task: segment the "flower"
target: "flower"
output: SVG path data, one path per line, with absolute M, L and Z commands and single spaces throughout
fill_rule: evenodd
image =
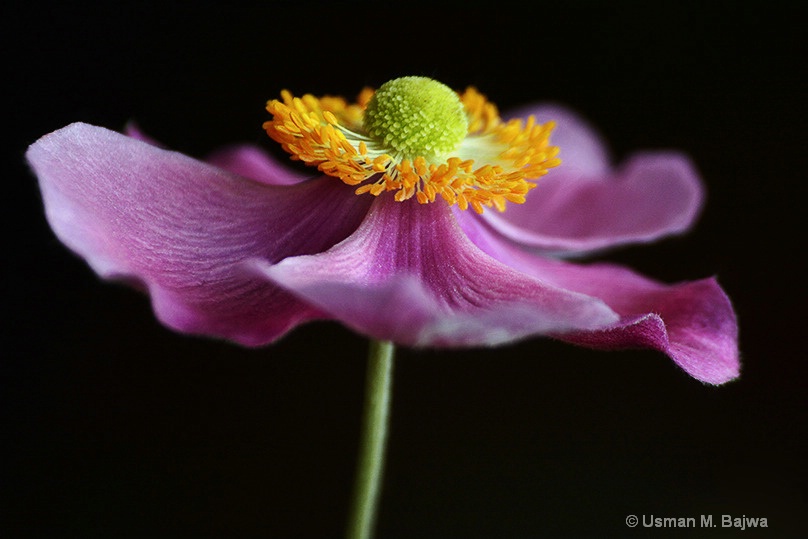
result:
M 270 135 L 301 161 L 318 166 L 325 174 L 312 179 L 289 170 L 254 146 L 234 146 L 217 152 L 204 162 L 156 146 L 134 129 L 126 135 L 78 122 L 43 137 L 30 147 L 26 156 L 40 182 L 47 217 L 57 236 L 103 277 L 133 280 L 149 291 L 156 315 L 165 325 L 182 332 L 220 337 L 251 347 L 270 343 L 300 324 L 317 319 L 335 320 L 364 335 L 410 346 L 462 347 L 499 345 L 539 334 L 602 350 L 645 346 L 663 352 L 690 375 L 706 383 L 721 384 L 738 376 L 737 326 L 730 302 L 714 278 L 666 286 L 611 263 L 574 264 L 563 258 L 623 244 L 650 241 L 689 228 L 704 198 L 698 175 L 686 157 L 672 152 L 637 154 L 615 170 L 593 130 L 573 113 L 553 104 L 528 107 L 508 121 L 501 121 L 495 107 L 473 90 L 453 99 L 427 89 L 419 102 L 439 102 L 415 127 L 400 126 L 413 112 L 399 118 L 389 103 L 372 103 L 374 92 L 366 90 L 354 106 L 338 98 L 293 97 L 287 93 L 267 106 L 274 118 L 264 126 Z M 436 122 L 436 117 L 448 125 L 422 136 L 418 126 Z M 419 93 L 405 90 L 397 96 L 408 100 Z M 565 161 L 560 166 L 549 136 Z

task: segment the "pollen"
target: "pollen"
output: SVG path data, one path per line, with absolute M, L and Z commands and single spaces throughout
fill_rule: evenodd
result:
M 298 98 L 283 90 L 280 100 L 270 100 L 266 108 L 274 118 L 263 125 L 268 135 L 290 153 L 293 160 L 299 160 L 356 187 L 356 193 L 377 196 L 389 193 L 399 202 L 412 199 L 424 205 L 440 199 L 463 210 L 470 207 L 480 214 L 486 206 L 504 212 L 507 202 L 522 203 L 537 179 L 559 164 L 558 148 L 549 143 L 553 123 L 539 124 L 534 119 L 502 121 L 495 106 L 473 87 L 459 95 L 442 84 L 424 77 L 403 77 L 384 84 L 376 91 L 366 88 L 352 105 L 341 98 L 329 96 L 318 98 L 308 94 Z

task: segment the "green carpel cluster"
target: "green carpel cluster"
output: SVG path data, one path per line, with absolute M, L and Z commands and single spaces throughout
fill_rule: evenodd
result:
M 468 120 L 464 107 L 456 93 L 447 86 L 426 77 L 409 76 L 391 80 L 380 87 L 368 104 L 364 116 L 364 127 L 366 132 L 385 146 L 392 148 L 403 158 L 412 159 L 418 156 L 433 158 L 445 156 L 457 148 L 468 132 Z

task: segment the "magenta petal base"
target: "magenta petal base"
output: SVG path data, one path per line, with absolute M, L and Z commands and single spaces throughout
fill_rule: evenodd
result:
M 500 344 L 537 334 L 603 327 L 616 321 L 618 316 L 599 299 L 557 287 L 510 268 L 482 252 L 464 235 L 449 207 L 442 204 L 419 205 L 396 203 L 391 196 L 383 196 L 376 201 L 359 229 L 342 243 L 321 254 L 288 258 L 274 266 L 255 261 L 255 267 L 281 286 L 351 327 L 377 338 L 415 346 L 467 346 Z

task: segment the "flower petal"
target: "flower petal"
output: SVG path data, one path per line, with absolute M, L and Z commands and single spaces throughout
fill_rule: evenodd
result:
M 124 129 L 124 133 L 125 135 L 160 148 L 166 148 L 161 143 L 145 133 L 135 121 L 128 121 Z
M 506 213 L 486 212 L 483 219 L 506 237 L 549 254 L 569 255 L 586 253 L 623 244 L 652 241 L 667 235 L 680 233 L 688 229 L 696 219 L 705 196 L 698 174 L 689 159 L 678 153 L 644 153 L 633 156 L 626 164 L 615 171 L 604 175 L 573 178 L 562 170 L 552 171 L 528 194 L 526 203 L 521 205 L 510 204 Z
M 598 176 L 608 173 L 611 167 L 609 154 L 602 138 L 591 124 L 575 112 L 561 105 L 549 103 L 526 106 L 512 111 L 507 114 L 506 119 L 523 118 L 533 115 L 538 123 L 543 124 L 551 121 L 555 122 L 555 127 L 552 132 L 551 139 L 553 145 L 561 149 L 560 157 L 562 161 L 561 165 L 553 169 L 551 173 L 562 173 L 571 178 Z
M 485 255 L 468 240 L 457 225 L 448 206 L 440 204 L 397 203 L 389 196 L 378 197 L 359 230 L 326 253 L 288 258 L 275 265 L 256 260 L 252 266 L 277 283 L 361 333 L 407 345 L 472 346 L 505 343 L 534 334 L 601 327 L 616 321 L 616 315 L 599 300 L 557 288 L 515 271 Z
M 472 241 L 486 253 L 506 264 L 555 286 L 601 299 L 621 316 L 619 322 L 610 327 L 591 331 L 559 332 L 556 336 L 565 341 L 602 349 L 614 349 L 638 347 L 655 349 L 665 353 L 690 375 L 704 382 L 718 385 L 739 376 L 738 332 L 736 318 L 729 300 L 714 278 L 665 286 L 624 268 L 608 264 L 577 265 L 562 261 L 543 258 L 521 250 L 499 237 L 473 217 L 459 216 L 461 225 Z
M 312 177 L 294 171 L 272 157 L 265 151 L 259 147 L 248 144 L 238 144 L 219 149 L 207 157 L 205 161 L 214 166 L 268 185 L 295 185 Z M 164 149 L 164 146 L 142 131 L 135 122 L 129 122 L 123 132 L 128 136 Z
M 606 330 L 587 332 L 575 332 L 559 335 L 562 340 L 595 348 L 611 350 L 642 347 L 652 348 L 667 354 L 684 370 L 693 377 L 707 383 L 718 385 L 737 378 L 740 372 L 737 322 L 729 299 L 714 278 L 667 286 L 647 280 L 622 268 L 602 265 L 589 268 L 590 274 L 596 272 L 605 280 L 611 280 L 611 290 L 630 299 L 625 312 L 647 311 L 644 315 L 623 315 L 619 324 Z M 603 294 L 602 298 L 610 305 L 617 303 L 614 297 Z
M 265 151 L 259 147 L 247 144 L 226 147 L 215 152 L 206 158 L 206 162 L 228 171 L 269 185 L 293 185 L 308 180 L 311 176 L 298 173 L 272 157 Z
M 288 293 L 243 270 L 242 261 L 256 257 L 275 262 L 287 256 L 319 252 L 332 246 L 355 230 L 370 204 L 339 182 L 324 178 L 286 188 L 264 185 L 118 133 L 85 124 L 73 124 L 40 139 L 28 149 L 27 158 L 39 178 L 48 220 L 59 238 L 79 254 L 103 277 L 134 279 L 149 289 L 158 319 L 179 331 L 224 337 L 246 345 L 257 345 L 276 339 L 291 328 L 322 313 L 292 297 Z

